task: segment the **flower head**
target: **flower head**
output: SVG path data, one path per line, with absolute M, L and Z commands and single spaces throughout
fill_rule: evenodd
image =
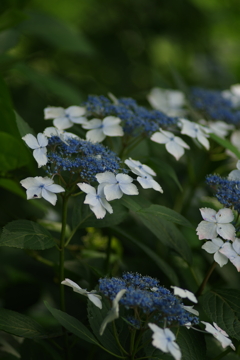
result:
M 189 146 L 179 137 L 168 131 L 165 131 L 161 129 L 158 129 L 161 131 L 155 133 L 151 136 L 151 140 L 158 143 L 163 144 L 165 144 L 166 148 L 166 150 L 178 160 L 184 153 L 184 148 L 189 149 Z
M 236 239 L 232 242 L 234 243 L 227 242 L 223 245 L 219 251 L 224 256 L 228 258 L 237 269 L 239 273 L 240 271 L 240 239 L 238 238 L 234 238 Z
M 166 353 L 170 353 L 174 358 L 176 360 L 180 360 L 181 358 L 181 351 L 177 343 L 175 342 L 176 338 L 172 331 L 168 328 L 162 329 L 158 326 L 156 324 L 150 323 L 148 325 L 153 332 L 153 336 L 152 334 L 153 339 L 152 344 L 157 348 Z
M 215 323 L 212 324 L 215 326 L 213 326 L 209 323 L 202 321 L 201 321 L 205 326 L 205 331 L 206 331 L 212 334 L 221 344 L 223 348 L 227 348 L 225 347 L 229 346 L 234 350 L 236 350 L 232 342 L 228 337 L 228 334 L 223 330 Z
M 102 305 L 101 298 L 103 298 L 99 295 L 97 295 L 95 290 L 93 290 L 89 292 L 85 289 L 83 289 L 77 284 L 71 280 L 66 278 L 65 280 L 60 283 L 63 285 L 65 285 L 70 287 L 74 290 L 73 291 L 85 296 L 87 296 L 90 301 L 94 303 L 94 305 L 101 309 L 102 309 Z
M 111 206 L 107 201 L 105 197 L 103 189 L 104 189 L 104 184 L 100 184 L 97 189 L 97 190 L 92 186 L 88 184 L 84 183 L 79 183 L 77 184 L 81 190 L 87 194 L 87 195 L 84 201 L 85 204 L 89 204 L 90 208 L 94 213 L 97 218 L 99 219 L 103 218 L 106 214 L 107 210 L 110 214 L 114 212 Z
M 38 164 L 38 168 L 39 167 L 46 165 L 48 161 L 47 154 L 46 156 L 47 150 L 48 140 L 46 136 L 44 134 L 40 133 L 37 136 L 37 138 L 31 134 L 28 134 L 23 137 L 22 138 L 30 148 L 34 150 L 33 153 L 33 155 Z
M 233 241 L 235 237 L 235 228 L 230 222 L 234 220 L 234 216 L 232 210 L 225 208 L 221 209 L 217 212 L 210 208 L 201 208 L 200 211 L 202 216 L 204 220 L 198 226 L 196 230 L 200 240 L 205 239 L 213 239 L 220 235 L 224 239 Z
M 27 189 L 27 199 L 43 198 L 48 201 L 53 205 L 55 205 L 57 200 L 57 198 L 56 193 L 60 193 L 65 191 L 65 189 L 61 186 L 53 183 L 55 182 L 51 178 L 45 177 L 38 177 L 38 176 L 34 178 L 33 177 L 29 177 L 25 179 L 20 181 L 21 185 L 25 188 Z
M 214 259 L 220 266 L 221 267 L 228 263 L 228 258 L 224 255 L 222 254 L 220 250 L 221 250 L 224 244 L 224 243 L 219 237 L 212 239 L 211 241 L 207 241 L 202 247 L 202 249 L 203 249 L 209 253 L 212 254 L 214 253 Z
M 66 109 L 65 109 L 61 107 L 48 107 L 44 109 L 44 117 L 46 120 L 49 119 L 54 119 L 53 123 L 55 127 L 59 129 L 59 130 L 66 129 L 71 127 L 75 124 L 83 124 L 88 121 L 87 120 L 83 115 L 85 115 L 86 111 L 87 110 L 83 107 L 75 106 L 71 106 Z
M 111 172 L 106 172 L 102 173 L 96 174 L 97 181 L 104 186 L 103 190 L 107 200 L 108 201 L 121 198 L 123 194 L 130 195 L 138 195 L 138 190 L 136 186 L 137 185 L 132 184 L 133 180 L 129 175 L 125 174 L 118 174 L 116 175 Z
M 106 317 L 103 321 L 100 328 L 100 335 L 103 335 L 103 333 L 108 323 L 113 321 L 119 317 L 119 302 L 120 300 L 126 292 L 127 290 L 125 289 L 123 289 L 119 291 L 116 296 L 113 300 L 112 303 L 112 307 L 108 313 Z
M 93 119 L 89 121 L 82 125 L 83 128 L 89 130 L 86 134 L 87 141 L 88 140 L 89 140 L 93 142 L 102 142 L 106 137 L 107 136 L 123 136 L 124 134 L 121 126 L 119 125 L 121 121 L 121 119 L 113 116 L 107 116 L 109 117 L 105 117 L 103 120 L 97 119 Z

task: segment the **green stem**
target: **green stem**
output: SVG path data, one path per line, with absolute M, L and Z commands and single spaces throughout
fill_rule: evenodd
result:
M 131 334 L 130 345 L 130 350 L 131 358 L 134 359 L 135 352 L 134 351 L 135 338 L 136 334 L 136 330 L 133 330 Z
M 113 321 L 113 328 L 114 336 L 119 347 L 122 353 L 127 354 L 125 355 L 129 355 L 127 351 L 123 348 L 119 340 L 119 336 L 118 335 L 115 323 L 115 321 Z
M 217 264 L 215 261 L 214 261 L 208 271 L 205 277 L 200 286 L 195 295 L 197 296 L 195 297 L 199 297 L 202 293 L 209 279 Z
M 59 271 L 60 293 L 60 308 L 64 313 L 65 311 L 65 286 L 60 283 L 65 279 L 64 271 L 65 249 L 66 223 L 67 225 L 67 206 L 68 196 L 64 195 L 63 197 L 62 212 L 62 225 L 60 241 L 59 252 Z M 63 328 L 64 338 L 64 340 L 65 360 L 68 360 L 69 357 L 68 352 L 68 336 L 67 332 L 65 328 Z

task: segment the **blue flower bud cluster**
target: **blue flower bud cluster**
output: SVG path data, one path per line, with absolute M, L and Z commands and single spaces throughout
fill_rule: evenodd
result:
M 116 173 L 120 168 L 120 158 L 117 157 L 115 153 L 110 150 L 106 147 L 98 143 L 92 143 L 85 140 L 74 138 L 68 138 L 66 143 L 61 140 L 58 136 L 53 136 L 49 139 L 47 157 L 48 155 L 47 173 L 51 175 L 65 171 L 79 175 L 81 180 L 87 182 L 96 181 L 95 175 L 99 173 L 108 171 Z
M 235 181 L 226 179 L 221 177 L 217 175 L 210 175 L 206 177 L 206 183 L 211 186 L 215 188 L 216 188 L 216 193 L 215 195 L 219 202 L 226 207 L 233 207 L 236 211 L 240 213 L 240 181 Z
M 189 100 L 193 108 L 194 108 L 207 120 L 219 120 L 224 121 L 229 124 L 240 125 L 240 111 L 235 109 L 231 101 L 231 100 L 224 98 L 221 91 L 217 91 L 209 90 L 198 88 L 192 88 L 189 96 Z
M 115 298 L 118 292 L 123 289 L 127 290 L 123 297 L 120 299 L 119 304 L 124 306 L 127 309 L 138 309 L 138 313 L 142 313 L 146 315 L 154 314 L 154 318 L 157 322 L 162 323 L 184 325 L 189 322 L 196 325 L 198 322 L 198 318 L 192 315 L 183 308 L 182 302 L 167 289 L 159 285 L 159 281 L 148 276 L 143 276 L 137 273 L 126 273 L 120 278 L 115 277 L 111 278 L 103 278 L 99 280 L 99 291 L 111 300 Z
M 161 127 L 166 128 L 177 124 L 177 118 L 169 117 L 160 111 L 156 110 L 149 110 L 143 106 L 139 106 L 136 101 L 130 98 L 119 98 L 116 103 L 112 103 L 111 100 L 103 96 L 89 96 L 87 101 L 83 104 L 87 110 L 87 116 L 94 117 L 103 118 L 107 116 L 114 116 L 118 117 L 122 120 L 122 124 L 124 132 L 132 136 L 137 136 L 141 134 L 151 135 Z

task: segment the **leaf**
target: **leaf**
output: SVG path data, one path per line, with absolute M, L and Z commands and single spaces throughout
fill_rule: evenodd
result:
M 102 301 L 103 308 L 101 310 L 95 306 L 92 302 L 88 301 L 88 317 L 89 323 L 93 332 L 95 336 L 98 340 L 105 348 L 114 353 L 119 355 L 120 354 L 119 349 L 114 336 L 113 333 L 113 324 L 109 323 L 106 327 L 104 332 L 103 335 L 100 335 L 99 332 L 103 319 L 107 316 L 107 314 L 110 309 L 109 303 L 105 297 Z M 118 323 L 119 319 L 117 319 L 116 324 Z
M 152 203 L 145 198 L 139 195 L 137 196 L 131 196 L 123 195 L 123 196 L 120 200 L 121 204 L 125 206 L 130 210 L 135 211 L 141 210 L 142 208 L 149 207 L 151 204 Z
M 24 121 L 16 111 L 14 111 L 15 115 L 16 122 L 19 132 L 21 136 L 22 137 L 26 135 L 27 134 L 31 134 L 35 136 L 35 133 L 33 129 L 29 126 L 27 122 Z
M 159 205 L 154 205 L 154 204 L 149 207 L 145 209 L 138 211 L 141 213 L 147 214 L 150 216 L 158 216 L 170 222 L 171 222 L 184 226 L 188 227 L 193 228 L 192 224 L 184 217 L 182 215 L 167 207 Z
M 159 175 L 161 177 L 166 178 L 166 181 L 168 181 L 168 179 L 167 178 L 168 177 L 172 178 L 172 179 L 176 184 L 179 187 L 180 191 L 183 191 L 182 187 L 178 179 L 175 171 L 172 166 L 171 166 L 165 162 L 160 160 L 156 158 L 151 158 L 151 161 L 157 165 L 161 171 Z M 165 176 L 167 175 L 167 177 Z
M 4 132 L 0 132 L 0 170 L 4 172 L 5 172 L 19 168 L 28 164 L 30 156 L 30 155 L 26 147 L 22 141 L 9 134 Z
M 215 140 L 216 142 L 225 148 L 229 150 L 234 153 L 237 157 L 239 160 L 240 156 L 240 152 L 229 140 L 220 138 L 220 137 L 213 133 L 208 134 L 210 135 L 211 139 Z
M 59 310 L 53 308 L 46 302 L 45 301 L 45 305 L 51 313 L 56 320 L 64 327 L 69 331 L 78 337 L 90 343 L 97 345 L 100 345 L 94 336 L 80 321 L 73 317 Z
M 212 290 L 208 292 L 199 298 L 201 304 L 204 310 L 212 322 L 216 322 L 218 326 L 227 332 L 229 336 L 240 340 L 240 291 L 233 289 L 224 289 L 220 290 Z
M 206 347 L 205 343 L 204 336 L 203 334 L 196 331 L 187 329 L 183 327 L 180 327 L 179 330 L 176 341 L 180 347 L 182 354 L 182 359 L 185 360 L 201 360 L 206 359 Z
M 18 26 L 18 29 L 25 34 L 29 36 L 39 37 L 38 38 L 55 47 L 59 50 L 66 51 L 64 52 L 75 54 L 85 55 L 94 54 L 94 49 L 91 44 L 85 36 L 79 32 L 75 31 L 66 23 L 55 17 L 49 15 L 45 13 L 38 11 L 36 12 L 32 11 L 27 12 L 28 18 L 23 23 Z
M 161 270 L 169 279 L 172 283 L 177 285 L 179 284 L 177 276 L 172 267 L 168 265 L 165 261 L 158 256 L 157 253 L 152 250 L 144 244 L 137 240 L 125 231 L 117 227 L 112 227 L 113 230 L 127 238 L 129 240 L 136 246 L 143 250 L 147 256 L 152 259 Z
M 7 309 L 0 309 L 0 330 L 2 330 L 6 332 L 17 336 L 21 336 L 21 337 L 34 339 L 35 338 L 41 338 L 41 337 L 46 335 L 46 333 L 44 329 L 36 322 L 29 317 Z
M 42 250 L 50 248 L 56 245 L 51 235 L 45 228 L 38 224 L 34 222 L 26 220 L 17 220 L 7 224 L 4 228 L 0 240 L 0 246 L 5 246 L 33 250 Z
M 17 195 L 25 199 L 26 199 L 26 194 L 25 192 L 20 185 L 20 184 L 15 182 L 14 180 L 6 178 L 0 178 L 0 187 L 4 188 Z
M 0 31 L 1 31 L 8 28 L 13 27 L 24 20 L 28 16 L 22 12 L 16 9 L 12 8 L 7 10 L 3 13 L 1 14 L 0 19 Z

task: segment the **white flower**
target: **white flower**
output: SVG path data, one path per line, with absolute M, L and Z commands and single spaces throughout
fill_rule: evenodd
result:
M 191 292 L 185 289 L 182 289 L 176 286 L 171 286 L 171 289 L 172 287 L 174 291 L 174 295 L 178 296 L 182 298 L 187 298 L 191 301 L 195 303 L 197 303 L 198 302 L 194 294 Z
M 71 127 L 75 124 L 83 124 L 87 122 L 87 119 L 82 115 L 85 115 L 86 111 L 87 110 L 83 107 L 75 106 L 71 106 L 66 109 L 65 109 L 61 107 L 49 107 L 44 109 L 44 118 L 47 119 L 54 119 L 53 123 L 55 127 L 59 129 L 59 130 L 66 129 Z
M 23 137 L 22 138 L 30 148 L 34 150 L 33 153 L 33 155 L 38 164 L 38 167 L 45 166 L 48 160 L 46 153 L 47 153 L 47 149 L 46 147 L 48 144 L 48 140 L 45 135 L 41 134 L 43 133 L 38 133 L 37 138 L 31 134 L 28 134 Z
M 147 175 L 156 176 L 156 174 L 150 167 L 146 165 L 141 163 L 141 162 L 137 160 L 132 160 L 134 159 L 130 158 L 124 161 L 127 166 L 131 169 L 131 171 L 137 175 L 144 176 L 142 175 Z
M 137 180 L 141 186 L 145 189 L 152 188 L 155 190 L 160 192 L 163 193 L 163 189 L 162 188 L 152 177 L 153 176 L 147 175 L 143 176 L 139 176 L 138 175 Z
M 57 200 L 57 197 L 55 193 L 58 193 L 66 191 L 65 190 L 62 186 L 53 183 L 55 182 L 51 178 L 45 177 L 38 177 L 38 176 L 34 178 L 33 177 L 29 177 L 25 179 L 20 181 L 21 185 L 28 190 L 26 191 L 27 195 L 27 199 L 43 198 L 49 202 L 53 205 L 55 205 Z
M 215 323 L 213 322 L 214 327 L 209 323 L 202 321 L 201 322 L 206 326 L 204 330 L 212 334 L 221 344 L 223 348 L 227 348 L 225 347 L 229 346 L 234 350 L 236 350 L 232 342 L 228 337 L 228 334 L 223 330 Z
M 105 138 L 107 136 L 122 136 L 124 135 L 122 127 L 119 125 L 121 121 L 121 119 L 113 116 L 107 116 L 109 117 L 105 117 L 103 120 L 97 119 L 93 119 L 82 125 L 83 129 L 91 130 L 86 133 L 86 137 L 88 141 L 89 140 L 93 142 L 102 142 Z
M 119 302 L 122 297 L 126 292 L 127 290 L 125 289 L 123 289 L 119 291 L 116 296 L 113 300 L 112 303 L 112 307 L 109 311 L 106 317 L 103 321 L 100 327 L 100 332 L 99 330 L 100 335 L 103 335 L 103 333 L 108 323 L 113 321 L 119 317 Z
M 85 296 L 87 296 L 90 301 L 94 303 L 94 305 L 101 309 L 102 309 L 102 305 L 101 298 L 103 298 L 99 295 L 97 295 L 95 290 L 93 290 L 89 292 L 85 289 L 83 289 L 77 284 L 69 279 L 66 278 L 65 280 L 61 282 L 62 285 L 66 285 L 67 286 L 72 287 L 73 291 Z
M 125 174 L 118 174 L 116 175 L 111 172 L 107 172 L 96 174 L 96 178 L 99 183 L 104 185 L 104 193 L 108 201 L 121 198 L 123 194 L 130 195 L 138 195 L 138 190 L 136 186 L 137 185 L 132 184 L 133 180 L 129 175 Z
M 233 242 L 234 243 L 226 242 L 219 251 L 229 259 L 237 269 L 239 273 L 240 271 L 240 239 L 236 238 L 235 239 Z
M 168 131 L 165 131 L 159 128 L 160 132 L 155 133 L 151 136 L 151 140 L 158 143 L 163 144 L 165 144 L 166 148 L 166 150 L 178 160 L 184 153 L 184 148 L 189 149 L 189 147 L 181 138 L 176 136 L 172 133 Z
M 209 253 L 212 254 L 214 253 L 214 259 L 220 266 L 221 267 L 228 263 L 228 258 L 220 252 L 221 249 L 224 243 L 219 237 L 212 239 L 211 241 L 207 241 L 202 247 L 202 249 L 203 249 Z
M 228 180 L 236 181 L 240 181 L 240 161 L 239 159 L 236 166 L 238 170 L 234 170 L 230 172 L 228 176 Z
M 230 222 L 234 220 L 234 216 L 232 210 L 225 208 L 221 209 L 217 212 L 210 208 L 201 208 L 200 211 L 204 221 L 201 221 L 197 228 L 197 234 L 200 240 L 205 239 L 214 239 L 219 235 L 223 238 L 227 240 L 234 240 L 235 236 L 235 228 Z
M 106 209 L 110 214 L 114 212 L 111 206 L 107 201 L 105 197 L 103 189 L 104 189 L 104 185 L 102 184 L 99 185 L 96 192 L 96 189 L 90 185 L 85 183 L 78 183 L 79 188 L 84 192 L 88 194 L 87 195 L 84 201 L 85 204 L 89 204 L 90 208 L 94 213 L 97 218 L 99 219 L 103 218 L 106 214 Z
M 147 98 L 152 107 L 165 113 L 169 115 L 170 116 L 179 116 L 183 115 L 183 111 L 184 112 L 182 108 L 185 104 L 185 99 L 184 95 L 181 91 L 177 90 L 162 89 L 160 88 L 154 87 L 147 96 Z
M 208 128 L 195 123 L 185 119 L 179 119 L 181 127 L 182 127 L 181 132 L 181 133 L 189 136 L 193 138 L 196 138 L 207 150 L 210 147 L 209 142 L 207 138 L 209 136 L 208 133 L 212 131 Z
M 222 138 L 224 138 L 228 135 L 229 131 L 234 129 L 235 128 L 234 125 L 228 124 L 222 121 L 207 121 L 202 119 L 198 121 L 203 125 L 207 126 L 213 133 Z
M 148 324 L 153 333 L 152 337 L 153 339 L 152 344 L 157 348 L 166 353 L 170 353 L 174 358 L 176 360 L 180 360 L 181 358 L 181 352 L 179 347 L 177 343 L 175 342 L 176 338 L 175 336 L 169 328 L 162 329 L 155 324 L 151 323 Z
M 193 306 L 194 305 L 190 306 L 181 305 L 182 307 L 183 308 L 187 311 L 197 316 L 199 316 L 199 312 L 195 309 L 194 310 Z M 190 323 L 186 323 L 185 326 L 190 325 L 192 324 Z

